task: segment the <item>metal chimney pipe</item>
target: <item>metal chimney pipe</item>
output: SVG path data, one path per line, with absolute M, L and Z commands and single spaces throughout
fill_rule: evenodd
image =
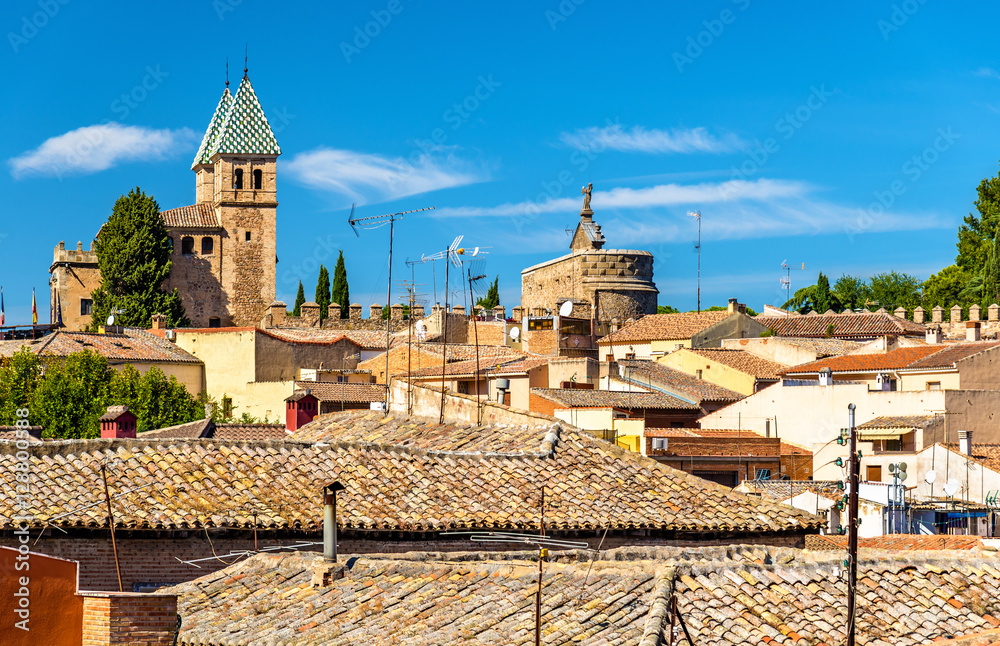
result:
M 324 556 L 325 560 L 335 562 L 337 561 L 337 514 L 336 493 L 346 488 L 338 481 L 329 484 L 324 487 L 324 510 L 323 533 Z

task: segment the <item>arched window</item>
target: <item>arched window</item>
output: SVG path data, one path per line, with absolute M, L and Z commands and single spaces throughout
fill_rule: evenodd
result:
M 213 253 L 214 245 L 214 240 L 210 237 L 203 237 L 201 243 L 201 253 L 204 255 L 209 255 Z
M 253 188 L 258 190 L 262 188 L 262 170 L 256 168 L 253 172 Z
M 221 319 L 218 317 L 211 317 L 209 320 L 209 328 L 217 328 L 221 327 Z M 225 398 L 223 398 L 223 405 L 225 410 L 226 403 L 228 399 L 230 410 L 231 408 L 231 399 Z M 227 416 L 231 416 L 231 410 L 225 415 Z
M 190 255 L 194 253 L 194 241 L 192 237 L 186 236 L 182 238 L 182 248 L 181 253 L 184 255 Z
M 234 189 L 243 189 L 243 169 L 235 169 L 234 174 Z

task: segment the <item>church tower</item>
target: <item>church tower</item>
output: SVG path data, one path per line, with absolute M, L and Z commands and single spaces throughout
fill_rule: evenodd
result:
M 217 278 L 221 292 L 216 315 L 210 319 L 208 325 L 235 326 L 256 325 L 276 296 L 276 161 L 281 151 L 245 70 L 244 75 L 234 96 L 226 88 L 213 116 L 192 167 L 196 175 L 196 208 L 200 211 L 211 211 L 217 224 L 218 248 L 214 251 L 218 261 Z

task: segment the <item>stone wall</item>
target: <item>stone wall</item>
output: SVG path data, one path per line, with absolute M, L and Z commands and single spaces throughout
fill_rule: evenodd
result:
M 597 303 L 599 320 L 636 318 L 641 315 L 655 313 L 658 291 L 653 282 L 653 256 L 650 252 L 635 250 L 583 250 L 522 270 L 522 312 L 525 307 L 532 316 L 538 307 L 556 314 L 561 303 L 571 299 L 576 303 Z
M 198 229 L 170 228 L 169 232 L 173 245 L 171 272 L 163 286 L 166 291 L 177 289 L 186 315 L 191 321 L 193 327 L 208 327 L 211 317 L 219 317 L 221 325 L 231 324 L 225 314 L 228 309 L 228 299 L 222 287 L 222 257 L 230 242 L 218 229 Z M 184 254 L 184 241 L 188 237 L 191 241 L 191 253 Z M 211 251 L 203 254 L 205 239 L 211 240 Z
M 78 331 L 87 328 L 92 320 L 90 314 L 83 314 L 82 301 L 91 299 L 91 292 L 100 286 L 100 274 L 97 255 L 92 241 L 89 250 L 84 250 L 82 242 L 78 242 L 76 249 L 67 250 L 63 241 L 54 248 L 53 260 L 50 270 L 50 322 L 55 322 L 55 314 L 57 310 L 57 297 L 62 310 L 63 323 L 69 331 Z M 39 321 L 44 321 L 44 315 L 40 312 Z

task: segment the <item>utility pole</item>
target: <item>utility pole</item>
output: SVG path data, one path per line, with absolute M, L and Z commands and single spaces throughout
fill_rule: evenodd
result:
M 702 247 L 701 240 L 701 220 L 702 218 L 700 210 L 688 212 L 688 215 L 695 218 L 698 224 L 698 241 L 695 247 L 698 254 L 697 267 L 697 310 L 700 314 L 700 271 L 701 251 Z
M 848 539 L 848 554 L 847 627 L 846 646 L 855 646 L 857 608 L 856 603 L 857 569 L 858 551 L 858 492 L 860 477 L 860 461 L 857 449 L 857 441 L 855 425 L 855 404 L 851 403 L 848 407 L 849 411 L 849 470 Z
M 486 277 L 485 273 L 482 275 L 472 276 L 471 269 L 467 269 L 470 303 L 472 304 L 474 333 L 475 337 L 476 365 L 476 375 L 475 379 L 477 404 L 477 424 L 482 425 L 482 419 L 483 409 L 479 387 L 479 374 L 480 370 L 478 332 L 478 316 L 475 312 L 475 304 L 473 290 L 473 284 Z M 487 378 L 487 394 L 489 397 L 488 383 L 489 383 Z

